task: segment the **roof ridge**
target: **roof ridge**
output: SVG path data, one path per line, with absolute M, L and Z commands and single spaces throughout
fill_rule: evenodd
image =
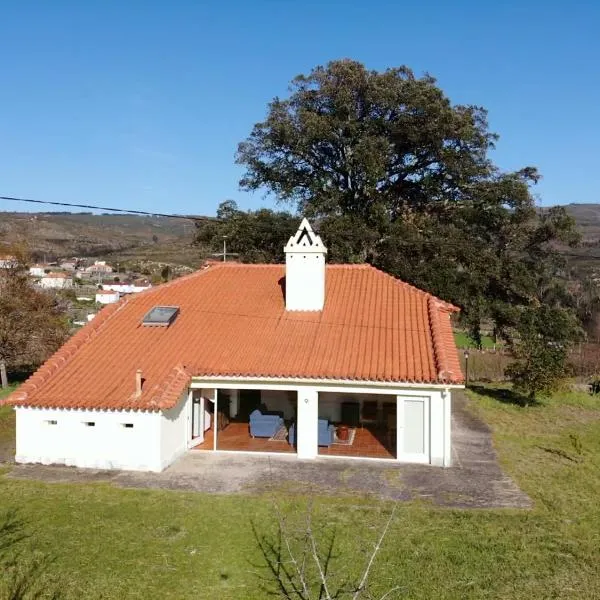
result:
M 25 400 L 39 388 L 69 362 L 70 358 L 83 346 L 88 343 L 99 334 L 99 330 L 122 308 L 128 303 L 128 298 L 123 298 L 119 302 L 106 306 L 95 318 L 69 339 L 48 359 L 16 390 L 0 402 L 0 404 L 11 404 L 15 405 Z

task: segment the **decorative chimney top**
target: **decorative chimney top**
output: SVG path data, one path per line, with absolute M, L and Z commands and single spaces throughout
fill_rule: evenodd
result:
M 286 310 L 295 311 L 321 311 L 324 305 L 325 297 L 325 257 L 327 250 L 320 237 L 313 230 L 307 219 L 304 217 L 295 235 L 291 236 L 284 250 L 286 257 Z

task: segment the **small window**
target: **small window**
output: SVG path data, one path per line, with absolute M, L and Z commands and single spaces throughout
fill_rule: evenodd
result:
M 88 427 L 93 427 L 95 426 L 95 422 L 91 421 L 87 421 L 89 422 L 84 422 L 84 425 Z
M 57 420 L 52 419 L 50 420 L 46 420 L 45 423 L 47 425 L 57 425 Z
M 134 424 L 132 423 L 124 423 L 121 425 L 125 428 L 129 428 L 130 429 L 134 427 Z

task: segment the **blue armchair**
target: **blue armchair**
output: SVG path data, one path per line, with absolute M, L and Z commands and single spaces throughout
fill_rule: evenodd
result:
M 250 433 L 252 437 L 265 437 L 270 438 L 284 425 L 284 421 L 280 416 L 271 414 L 263 414 L 257 409 L 250 414 L 249 419 Z
M 335 426 L 329 423 L 328 419 L 318 419 L 318 446 L 330 446 L 334 440 Z M 291 445 L 295 445 L 296 441 L 295 430 L 295 423 L 293 423 L 289 430 L 288 440 Z

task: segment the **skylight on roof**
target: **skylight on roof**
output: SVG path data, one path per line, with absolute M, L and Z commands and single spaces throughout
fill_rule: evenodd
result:
M 145 326 L 155 326 L 168 327 L 176 318 L 179 312 L 179 307 L 175 306 L 156 306 L 149 311 L 144 317 L 142 323 Z

